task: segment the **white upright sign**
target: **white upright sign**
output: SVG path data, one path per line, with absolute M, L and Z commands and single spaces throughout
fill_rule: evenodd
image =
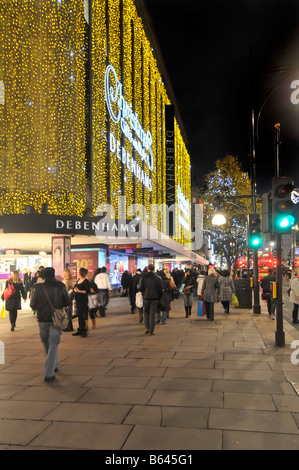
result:
M 115 124 L 119 123 L 121 132 L 131 144 L 133 149 L 140 155 L 142 161 L 144 161 L 151 172 L 154 167 L 154 159 L 152 149 L 152 136 L 149 130 L 145 132 L 140 123 L 138 118 L 138 114 L 133 112 L 132 105 L 127 103 L 124 98 L 122 90 L 122 85 L 119 81 L 115 69 L 110 65 L 106 68 L 105 81 L 105 98 L 108 111 L 111 119 Z M 151 192 L 152 189 L 152 180 L 144 171 L 132 156 L 115 136 L 110 131 L 109 141 L 110 151 L 116 154 L 117 157 Z

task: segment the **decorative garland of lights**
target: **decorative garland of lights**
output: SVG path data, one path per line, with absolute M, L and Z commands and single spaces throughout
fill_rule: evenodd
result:
M 85 77 L 84 52 L 81 48 L 84 43 L 84 20 L 82 3 L 75 0 L 70 0 L 67 5 L 51 0 L 26 0 L 13 0 L 0 3 L 0 80 L 3 80 L 5 88 L 5 104 L 0 106 L 0 176 L 1 186 L 0 195 L 1 213 L 24 213 L 27 205 L 35 206 L 36 211 L 41 212 L 41 204 L 47 203 L 49 212 L 59 214 L 82 214 L 85 208 L 85 94 L 84 85 Z
M 0 213 L 25 213 L 26 206 L 33 206 L 40 214 L 43 204 L 47 204 L 49 213 L 75 215 L 82 216 L 86 208 L 86 190 L 87 182 L 85 169 L 86 103 L 85 85 L 86 81 L 85 63 L 86 57 L 86 26 L 83 0 L 12 0 L 0 3 L 0 79 L 5 85 L 5 103 L 0 105 Z M 147 221 L 162 231 L 166 231 L 166 216 L 150 212 L 150 204 L 165 205 L 166 152 L 165 147 L 165 105 L 170 103 L 158 66 L 133 0 L 93 0 L 91 65 L 92 77 L 92 151 L 91 165 L 92 185 L 92 216 L 100 203 L 110 202 L 117 210 L 118 196 L 126 196 L 127 208 L 134 203 L 145 206 L 148 217 Z M 108 155 L 109 137 L 104 85 L 106 68 L 108 64 L 113 66 L 123 86 L 123 92 L 126 102 L 131 104 L 143 128 L 151 133 L 154 166 L 151 170 L 136 151 L 133 157 L 151 180 L 152 190 L 147 187 L 113 154 Z M 176 181 L 190 202 L 191 195 L 190 159 L 178 125 L 175 120 Z M 185 245 L 188 237 L 177 222 L 177 240 Z M 116 139 L 121 139 L 119 127 L 110 120 L 110 128 Z M 132 153 L 130 142 L 124 137 L 122 144 L 127 152 Z

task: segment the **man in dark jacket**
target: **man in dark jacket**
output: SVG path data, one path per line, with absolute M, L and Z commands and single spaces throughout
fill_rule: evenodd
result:
M 274 319 L 275 317 L 276 302 L 273 298 L 272 300 L 271 291 L 271 282 L 275 282 L 276 281 L 276 277 L 273 273 L 273 269 L 269 267 L 268 271 L 268 275 L 264 277 L 261 281 L 261 288 L 263 289 L 263 293 L 267 301 L 267 307 L 269 315 Z
M 140 290 L 143 296 L 144 316 L 144 321 L 146 330 L 145 334 L 147 334 L 150 336 L 154 334 L 155 324 L 155 317 L 157 310 L 158 302 L 162 296 L 162 282 L 160 277 L 154 273 L 154 265 L 150 264 L 148 267 L 148 272 L 142 276 Z
M 31 297 L 30 305 L 32 309 L 37 311 L 37 319 L 39 324 L 41 340 L 44 346 L 47 357 L 44 368 L 45 381 L 52 382 L 55 378 L 54 373 L 57 367 L 58 359 L 58 345 L 60 341 L 61 331 L 54 327 L 52 320 L 52 316 L 53 312 L 44 290 L 45 288 L 54 308 L 62 308 L 66 307 L 71 303 L 65 286 L 62 282 L 56 280 L 54 268 L 48 267 L 43 271 L 44 283 L 36 284 Z

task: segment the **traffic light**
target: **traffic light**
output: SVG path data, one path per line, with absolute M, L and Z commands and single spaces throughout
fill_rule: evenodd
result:
M 290 233 L 292 226 L 297 223 L 296 209 L 296 205 L 292 202 L 292 192 L 294 189 L 294 184 L 292 178 L 288 177 L 276 177 L 272 179 L 272 230 L 273 234 L 286 233 Z
M 271 193 L 269 192 L 262 195 L 262 232 L 263 234 L 267 234 L 272 232 L 272 206 Z
M 248 233 L 248 244 L 249 248 L 254 249 L 258 249 L 261 247 L 263 240 L 261 234 L 261 219 L 259 215 L 257 214 L 249 214 Z

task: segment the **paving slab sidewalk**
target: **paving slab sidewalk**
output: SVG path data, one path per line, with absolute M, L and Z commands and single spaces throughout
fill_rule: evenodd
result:
M 276 322 L 270 319 L 262 303 L 262 314 L 254 315 L 251 310 L 234 308 L 229 315 L 223 313 L 221 304 L 215 304 L 215 322 L 196 316 L 196 299 L 190 319 L 185 317 L 182 299 L 174 300 L 167 325 L 157 324 L 154 336 L 146 337 L 144 325 L 139 323 L 137 314 L 131 314 L 128 298 L 111 298 L 106 318 L 97 318 L 96 329 L 90 329 L 87 338 L 73 337 L 71 333 L 63 333 L 59 351 L 59 367 L 55 382 L 48 384 L 43 381 L 44 354 L 35 317 L 28 308 L 19 312 L 16 330 L 11 333 L 8 319 L 0 319 L 0 336 L 5 354 L 4 364 L 0 364 L 0 449 L 56 450 L 60 449 L 93 450 L 203 450 L 299 449 L 299 386 L 299 365 L 291 362 L 291 356 L 296 359 L 296 349 L 291 348 L 292 341 L 299 340 L 299 331 L 284 321 L 286 343 L 283 349 L 275 346 Z

